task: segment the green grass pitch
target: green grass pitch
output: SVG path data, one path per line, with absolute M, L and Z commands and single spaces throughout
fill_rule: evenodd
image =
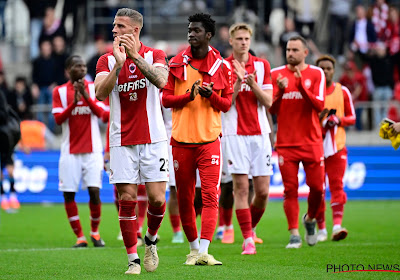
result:
M 170 242 L 172 236 L 170 223 L 167 214 L 159 231 L 161 239 L 158 245 L 160 264 L 155 272 L 147 273 L 142 266 L 142 274 L 138 276 L 123 274 L 127 268 L 127 256 L 122 242 L 116 239 L 119 230 L 117 213 L 113 204 L 103 204 L 100 232 L 106 243 L 106 248 L 93 248 L 90 240 L 88 249 L 70 249 L 76 240 L 67 220 L 63 205 L 59 204 L 43 206 L 38 204 L 23 205 L 17 214 L 0 213 L 0 279 L 125 279 L 129 278 L 152 279 L 400 279 L 400 273 L 386 272 L 354 272 L 338 273 L 326 272 L 329 264 L 341 265 L 362 264 L 367 269 L 368 265 L 390 265 L 400 264 L 400 201 L 349 201 L 345 208 L 345 215 L 343 224 L 349 231 L 348 239 L 338 242 L 327 241 L 310 248 L 303 239 L 303 247 L 299 249 L 284 249 L 289 239 L 289 235 L 281 201 L 272 201 L 268 204 L 266 212 L 257 229 L 257 235 L 264 240 L 264 244 L 257 244 L 257 254 L 252 256 L 241 256 L 242 237 L 235 216 L 233 217 L 235 229 L 235 244 L 222 244 L 218 241 L 212 241 L 209 252 L 224 264 L 216 267 L 188 266 L 183 265 L 189 250 L 188 243 L 176 245 Z M 81 223 L 87 238 L 89 238 L 89 210 L 87 204 L 78 204 Z M 327 228 L 330 235 L 332 226 L 331 211 L 328 206 L 327 214 Z M 144 247 L 138 249 L 139 256 L 143 259 Z M 305 212 L 306 204 L 303 200 L 300 214 Z M 301 226 L 301 235 L 305 231 Z

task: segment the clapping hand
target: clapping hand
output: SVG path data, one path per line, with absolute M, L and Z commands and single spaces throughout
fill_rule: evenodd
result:
M 277 78 L 277 84 L 280 89 L 285 89 L 288 85 L 288 79 L 287 77 L 283 77 L 280 73 Z
M 203 97 L 208 98 L 210 97 L 212 93 L 212 89 L 214 84 L 212 81 L 208 86 L 200 86 L 199 89 L 199 94 Z
M 198 93 L 199 95 L 199 87 L 201 86 L 199 86 L 201 82 L 200 78 L 199 80 L 198 80 L 194 83 L 193 84 L 190 92 L 190 96 L 191 100 L 194 100 L 197 95 Z

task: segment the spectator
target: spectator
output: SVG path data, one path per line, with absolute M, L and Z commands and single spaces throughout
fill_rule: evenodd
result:
M 285 28 L 284 32 L 281 35 L 279 41 L 279 43 L 282 55 L 282 62 L 283 60 L 285 64 L 286 62 L 286 47 L 287 43 L 291 37 L 298 35 L 300 34 L 296 31 L 296 29 L 295 24 L 292 18 L 286 16 L 284 24 Z
M 365 78 L 361 72 L 358 69 L 356 65 L 353 61 L 349 61 L 344 64 L 343 69 L 343 75 L 339 78 L 339 82 L 344 86 L 348 88 L 351 93 L 354 104 L 357 104 L 357 101 L 368 101 L 368 91 Z M 357 130 L 363 130 L 362 120 L 361 116 L 364 108 L 355 106 L 356 107 L 355 111 L 356 115 L 356 122 L 355 126 Z
M 395 7 L 391 7 L 389 11 L 389 18 L 385 32 L 385 40 L 394 68 L 394 78 L 396 82 L 400 81 L 400 25 L 399 10 Z
M 43 25 L 39 39 L 39 46 L 42 41 L 48 40 L 46 41 L 53 41 L 54 37 L 61 36 L 65 41 L 66 37 L 66 34 L 65 29 L 63 25 L 61 25 L 61 21 L 55 17 L 55 8 L 53 7 L 47 7 L 45 11 L 45 15 L 43 21 Z
M 387 26 L 387 22 L 389 17 L 389 7 L 385 0 L 376 0 L 374 5 L 371 7 L 372 11 L 372 15 L 371 20 L 374 26 L 377 37 L 380 40 L 384 40 L 385 36 L 385 30 Z
M 11 107 L 18 115 L 21 120 L 28 119 L 32 119 L 31 107 L 33 103 L 32 95 L 29 88 L 25 77 L 18 76 L 15 81 L 15 87 L 7 96 L 7 102 Z
M 378 129 L 380 123 L 387 115 L 387 113 L 389 102 L 392 98 L 393 94 L 393 89 L 394 85 L 393 78 L 393 68 L 390 57 L 387 52 L 385 44 L 380 42 L 372 49 L 368 58 L 369 66 L 370 66 L 375 89 L 372 95 L 372 100 L 375 101 L 382 102 L 385 104 L 377 104 L 378 106 L 374 108 L 374 127 Z
M 54 71 L 55 67 L 55 61 L 52 55 L 52 46 L 50 41 L 43 41 L 40 45 L 40 56 L 33 61 L 32 76 L 32 93 L 35 102 L 39 104 L 46 105 L 50 107 L 52 103 L 52 90 L 55 85 L 55 75 Z M 38 120 L 44 122 L 53 132 L 55 127 L 54 119 L 51 113 L 52 112 L 45 107 L 38 114 Z
M 4 92 L 2 93 L 6 95 L 4 96 L 7 96 L 9 91 L 7 84 L 7 83 L 4 71 L 1 68 L 0 70 L 0 90 Z
M 52 56 L 54 60 L 55 64 L 54 73 L 54 79 L 56 84 L 59 85 L 66 83 L 67 81 L 65 66 L 66 61 L 69 56 L 66 49 L 66 45 L 64 37 L 60 36 L 56 36 L 55 38 L 54 36 L 52 43 L 53 47 L 53 51 Z
M 87 64 L 88 70 L 88 75 L 90 76 L 91 80 L 94 80 L 95 79 L 96 71 L 96 65 L 98 60 L 101 56 L 107 52 L 107 47 L 108 49 L 107 43 L 104 39 L 103 37 L 98 37 L 95 42 L 96 52 L 89 60 Z
M 317 21 L 321 11 L 322 5 L 322 1 L 318 0 L 288 0 L 287 3 L 289 8 L 293 11 L 295 15 L 294 17 L 296 29 L 297 32 L 307 39 L 312 38 L 314 32 L 315 22 Z
M 349 16 L 351 12 L 351 8 L 352 0 L 329 0 L 329 43 L 328 52 L 334 55 L 338 55 L 338 60 L 339 62 L 343 60 L 344 51 L 344 47 L 347 39 L 348 34 L 348 24 Z
M 25 3 L 29 11 L 30 17 L 30 56 L 32 60 L 37 58 L 40 54 L 39 41 L 40 34 L 43 26 L 43 21 L 45 13 L 47 7 L 55 7 L 57 3 L 57 0 L 24 0 Z
M 220 52 L 222 57 L 225 58 L 227 58 L 232 53 L 232 49 L 229 43 L 229 26 L 224 24 L 218 29 L 218 38 L 217 36 L 216 41 L 214 44 L 215 48 Z

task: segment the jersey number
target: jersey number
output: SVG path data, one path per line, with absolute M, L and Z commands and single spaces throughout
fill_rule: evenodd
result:
M 169 164 L 168 159 L 160 158 L 159 162 L 160 161 L 162 163 L 160 169 L 161 172 L 169 172 Z
M 271 156 L 269 155 L 267 155 L 267 166 L 270 166 L 271 164 Z

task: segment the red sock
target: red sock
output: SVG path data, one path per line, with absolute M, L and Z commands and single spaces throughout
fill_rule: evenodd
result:
M 199 208 L 195 208 L 196 217 L 200 215 L 201 216 L 202 211 L 202 207 L 197 207 Z
M 225 222 L 224 215 L 224 211 L 225 209 L 223 207 L 219 206 L 218 211 L 218 226 L 220 227 L 226 225 Z
M 344 209 L 344 205 L 342 204 L 334 204 L 336 205 L 331 205 L 333 217 L 333 224 L 336 225 L 341 225 L 342 223 Z
M 164 202 L 164 204 L 160 207 L 158 207 L 152 206 L 149 202 L 148 207 L 147 217 L 148 221 L 148 231 L 152 236 L 156 235 L 164 216 L 166 208 L 166 202 Z
M 244 239 L 246 239 L 250 237 L 252 237 L 251 218 L 250 209 L 248 208 L 246 209 L 238 209 L 236 210 L 236 214 Z
M 91 226 L 91 230 L 92 232 L 96 232 L 98 231 L 98 227 L 101 219 L 101 203 L 97 204 L 93 204 L 93 203 L 89 201 L 90 214 Z
M 252 228 L 255 228 L 259 222 L 261 218 L 265 211 L 265 208 L 258 208 L 251 204 L 250 207 L 251 216 L 252 224 Z
M 170 216 L 170 220 L 172 227 L 174 233 L 181 231 L 180 224 L 180 215 L 171 215 L 170 213 L 169 218 Z
M 64 204 L 68 219 L 71 227 L 77 237 L 78 238 L 79 238 L 85 235 L 83 235 L 81 224 L 80 221 L 78 214 L 78 209 L 75 201 L 71 201 L 73 202 L 64 202 Z
M 147 210 L 148 203 L 147 200 L 145 201 L 138 201 L 138 207 L 139 211 L 138 216 L 138 228 L 141 229 L 143 229 L 142 228 L 146 214 Z
M 135 213 L 135 208 L 137 201 L 128 201 L 120 200 L 119 203 L 120 208 L 119 209 L 119 219 L 120 227 L 123 238 L 124 244 L 126 248 L 127 254 L 137 253 L 137 232 L 136 234 L 137 228 L 137 219 Z
M 224 209 L 223 212 L 223 217 L 224 223 L 227 227 L 228 226 L 232 225 L 232 217 L 233 209 L 231 208 L 227 209 L 223 208 Z

